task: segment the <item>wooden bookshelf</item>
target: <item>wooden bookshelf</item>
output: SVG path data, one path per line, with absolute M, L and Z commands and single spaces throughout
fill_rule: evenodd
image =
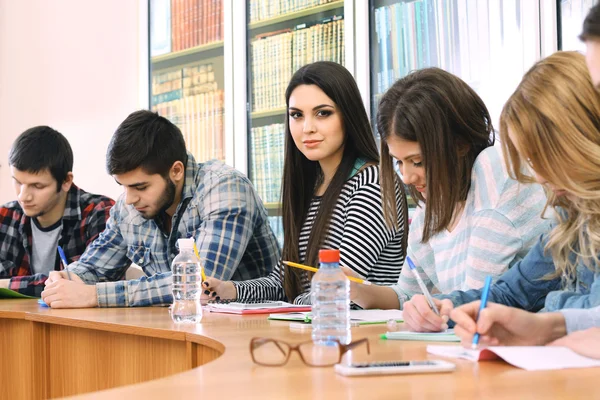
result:
M 173 52 L 157 56 L 151 58 L 151 63 L 154 64 L 166 61 L 170 61 L 175 60 L 186 57 L 192 55 L 196 55 L 200 56 L 205 53 L 211 50 L 222 48 L 224 45 L 224 41 L 216 41 L 214 42 L 205 44 L 205 45 L 198 46 L 175 52 Z
M 332 10 L 338 8 L 342 8 L 344 4 L 344 0 L 338 0 L 333 2 L 324 4 L 317 6 L 308 8 L 266 19 L 251 23 L 248 26 L 249 30 L 252 30 L 268 26 L 277 24 L 283 22 L 305 17 L 322 12 Z
M 254 112 L 251 113 L 251 117 L 252 119 L 261 118 L 271 117 L 275 116 L 284 115 L 286 111 L 286 107 L 282 107 L 282 108 L 273 109 L 264 111 Z

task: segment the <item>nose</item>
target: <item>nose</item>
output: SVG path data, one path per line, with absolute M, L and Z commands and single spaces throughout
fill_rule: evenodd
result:
M 32 196 L 30 191 L 28 190 L 27 189 L 26 185 L 21 185 L 19 191 L 18 197 L 19 201 L 23 202 L 27 202 L 32 200 Z
M 129 189 L 125 188 L 125 201 L 127 205 L 129 205 L 137 203 L 139 200 L 139 196 L 134 193 L 134 191 Z
M 402 180 L 405 184 L 409 185 L 413 185 L 418 181 L 418 177 L 413 168 L 410 167 L 405 164 L 403 164 L 399 166 L 399 168 L 402 176 Z
M 311 133 L 315 131 L 314 123 L 313 119 L 309 117 L 305 117 L 303 127 L 303 133 Z

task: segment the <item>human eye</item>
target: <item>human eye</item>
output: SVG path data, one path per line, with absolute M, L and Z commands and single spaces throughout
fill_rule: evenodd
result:
M 420 162 L 413 162 L 414 167 L 422 167 L 423 165 L 422 161 L 418 161 Z
M 332 111 L 322 109 L 324 110 L 321 110 L 317 111 L 317 116 L 322 117 L 326 117 L 332 114 Z
M 289 114 L 290 118 L 295 119 L 299 118 L 303 115 L 300 112 L 296 111 L 293 111 L 289 112 Z

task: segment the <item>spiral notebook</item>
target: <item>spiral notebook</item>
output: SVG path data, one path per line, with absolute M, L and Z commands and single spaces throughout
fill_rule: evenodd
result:
M 204 309 L 210 312 L 247 315 L 250 314 L 266 314 L 279 313 L 300 312 L 311 311 L 311 305 L 296 305 L 282 301 L 257 300 L 255 301 L 247 302 L 225 301 L 215 301 L 209 302 Z

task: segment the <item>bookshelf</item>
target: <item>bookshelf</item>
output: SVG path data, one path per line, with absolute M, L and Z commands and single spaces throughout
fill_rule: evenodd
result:
M 224 88 L 225 84 L 224 67 L 224 12 L 222 0 L 150 0 L 150 27 L 151 109 L 175 123 L 181 130 L 188 149 L 199 163 L 212 159 L 225 160 L 225 101 Z
M 272 17 L 259 20 L 249 23 L 248 28 L 249 30 L 253 30 L 267 26 L 276 24 L 287 21 L 309 17 L 313 15 L 340 8 L 343 8 L 343 0 L 331 0 L 328 2 L 314 6 L 308 6 L 299 10 L 286 12 Z M 252 14 L 252 9 L 260 0 L 256 0 L 251 2 L 250 6 Z M 251 22 L 252 20 L 252 15 L 251 16 Z

